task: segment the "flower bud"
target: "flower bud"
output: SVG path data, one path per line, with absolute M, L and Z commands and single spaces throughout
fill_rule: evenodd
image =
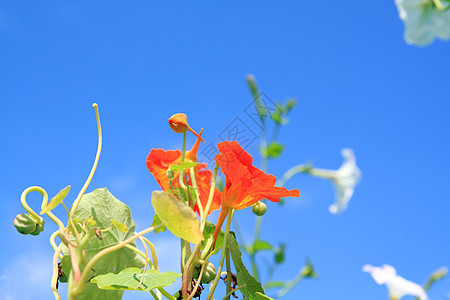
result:
M 25 235 L 30 234 L 35 231 L 37 226 L 36 222 L 34 218 L 28 214 L 23 213 L 17 215 L 13 223 L 16 228 L 18 232 Z
M 190 131 L 204 142 L 200 135 L 195 132 L 195 131 L 191 129 L 187 122 L 187 118 L 186 114 L 180 113 L 178 113 L 171 116 L 168 121 L 170 126 L 174 132 L 179 133 L 185 133 L 188 131 Z
M 44 222 L 41 223 L 36 225 L 36 229 L 32 232 L 29 234 L 34 235 L 39 235 L 43 230 L 44 232 Z
M 208 262 L 206 267 L 205 268 L 201 281 L 201 283 L 207 284 L 214 280 L 216 273 L 214 265 L 210 262 Z
M 206 264 L 201 280 L 201 283 L 207 284 L 214 280 L 216 274 L 215 273 L 215 269 L 214 265 L 210 262 L 207 262 L 207 266 Z M 202 266 L 200 263 L 195 266 L 192 277 L 197 279 L 199 277 Z
M 258 216 L 260 216 L 264 215 L 267 209 L 267 208 L 266 204 L 261 201 L 259 201 L 254 204 L 253 204 L 252 208 L 252 212 Z
M 166 172 L 167 179 L 168 178 L 173 178 L 174 176 L 174 170 L 172 170 L 168 169 Z

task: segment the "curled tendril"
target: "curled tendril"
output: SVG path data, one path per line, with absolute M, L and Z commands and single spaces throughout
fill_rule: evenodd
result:
M 27 203 L 26 201 L 26 197 L 29 193 L 33 191 L 37 191 L 40 192 L 43 198 L 41 207 L 45 207 L 47 205 L 48 201 L 48 195 L 46 191 L 42 188 L 38 186 L 31 186 L 23 191 L 21 195 L 21 203 L 24 208 L 27 212 L 31 214 L 31 215 L 35 220 L 37 224 L 41 224 L 44 222 L 43 218 L 38 215 Z

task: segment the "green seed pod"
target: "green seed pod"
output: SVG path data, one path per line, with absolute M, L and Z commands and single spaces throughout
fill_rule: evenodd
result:
M 214 265 L 210 262 L 208 262 L 206 267 L 205 268 L 201 281 L 201 283 L 207 284 L 214 280 L 216 273 Z
M 166 171 L 166 176 L 169 178 L 173 178 L 174 176 L 174 171 L 169 169 Z
M 37 225 L 35 219 L 28 214 L 23 213 L 17 215 L 13 223 L 16 228 L 18 232 L 25 235 L 30 234 L 36 230 Z
M 267 209 L 267 208 L 266 204 L 260 201 L 259 201 L 253 205 L 252 208 L 252 212 L 257 215 L 260 216 L 264 215 Z
M 44 222 L 45 224 L 44 220 L 43 222 L 37 225 L 36 224 L 36 228 L 35 231 L 34 231 L 29 234 L 34 235 L 39 235 L 40 233 L 40 232 L 44 231 Z

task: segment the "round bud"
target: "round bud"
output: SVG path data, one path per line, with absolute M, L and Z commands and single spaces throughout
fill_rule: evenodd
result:
M 37 223 L 36 228 L 33 232 L 29 233 L 32 235 L 39 235 L 43 230 L 44 232 L 44 222 L 40 223 L 42 224 L 38 224 Z
M 201 283 L 207 284 L 214 280 L 216 273 L 216 271 L 214 265 L 210 262 L 208 262 L 206 267 L 205 268 L 201 281 Z
M 173 178 L 174 176 L 174 171 L 169 169 L 166 171 L 166 174 L 167 178 Z
M 260 216 L 264 215 L 267 209 L 267 208 L 266 204 L 261 201 L 259 201 L 253 205 L 252 208 L 252 212 L 257 215 Z
M 36 230 L 37 225 L 35 219 L 28 214 L 23 213 L 17 215 L 13 223 L 19 233 L 26 235 L 26 234 L 30 234 Z

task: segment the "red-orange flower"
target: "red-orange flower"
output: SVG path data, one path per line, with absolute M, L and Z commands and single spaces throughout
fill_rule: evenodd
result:
M 222 207 L 216 227 L 214 238 L 215 241 L 222 225 L 230 209 L 242 209 L 250 206 L 262 199 L 267 199 L 274 202 L 279 202 L 281 197 L 299 197 L 299 192 L 297 189 L 289 190 L 283 187 L 275 187 L 276 177 L 272 175 L 269 175 L 252 165 L 252 157 L 235 141 L 231 142 L 226 142 L 218 143 L 219 153 L 214 160 L 218 163 L 226 177 L 225 187 L 222 193 L 221 200 Z
M 177 150 L 152 149 L 147 158 L 147 166 L 149 170 L 153 175 L 163 190 L 168 192 L 171 188 L 170 179 L 165 175 L 170 165 L 181 163 L 181 151 Z M 200 199 L 203 209 L 205 209 L 209 195 L 211 186 L 210 184 L 212 175 L 211 171 L 207 169 L 207 164 L 203 163 L 199 163 L 194 169 Z M 187 162 L 197 162 L 196 156 L 200 142 L 201 137 L 199 137 L 190 151 L 186 151 L 185 160 Z M 209 213 L 220 208 L 220 191 L 216 187 L 214 194 L 213 200 L 210 208 Z M 179 171 L 175 171 L 172 180 L 171 178 L 172 184 L 175 188 L 180 188 L 179 179 Z M 191 184 L 191 179 L 188 171 L 188 183 Z M 194 208 L 198 212 L 199 212 L 197 204 Z M 203 133 L 201 130 L 199 136 Z

